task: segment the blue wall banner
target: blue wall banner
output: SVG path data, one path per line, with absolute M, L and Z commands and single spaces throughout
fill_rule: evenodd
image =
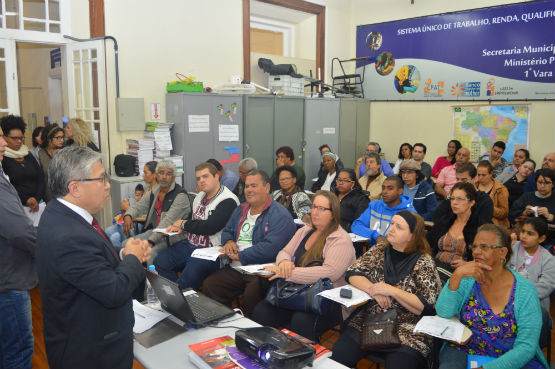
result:
M 364 59 L 357 61 L 357 73 L 364 73 L 364 87 L 365 97 L 374 100 L 534 100 L 555 99 L 555 0 L 542 0 L 495 7 L 358 26 L 357 31 L 356 56 Z

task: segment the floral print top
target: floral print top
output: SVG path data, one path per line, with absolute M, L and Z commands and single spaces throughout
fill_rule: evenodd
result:
M 516 285 L 516 278 L 512 286 L 509 300 L 503 311 L 498 314 L 494 313 L 482 293 L 480 284 L 475 282 L 467 302 L 463 307 L 460 316 L 461 322 L 467 326 L 472 332 L 472 339 L 465 345 L 458 345 L 454 343 L 448 344 L 469 354 L 492 357 L 499 357 L 513 348 L 518 332 L 514 311 L 514 304 Z M 534 358 L 526 365 L 526 368 L 543 368 L 543 365 Z

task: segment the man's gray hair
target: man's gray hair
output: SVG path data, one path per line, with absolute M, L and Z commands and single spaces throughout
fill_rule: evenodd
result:
M 70 182 L 76 180 L 89 178 L 91 174 L 93 163 L 97 163 L 103 164 L 101 155 L 87 147 L 77 146 L 69 146 L 57 151 L 51 161 L 48 170 L 48 185 L 55 198 L 63 197 L 69 193 L 68 187 Z
M 376 147 L 378 153 L 381 153 L 381 148 L 378 142 L 371 141 L 366 145 L 368 146 L 372 145 Z
M 247 157 L 239 161 L 239 167 L 241 166 L 245 166 L 245 167 L 249 172 L 258 168 L 257 163 L 255 159 L 250 157 Z
M 163 160 L 159 162 L 158 163 L 156 167 L 156 172 L 158 172 L 160 168 L 164 168 L 171 169 L 175 175 L 177 170 L 174 162 L 170 160 Z
M 379 154 L 375 152 L 371 152 L 365 155 L 365 163 L 368 158 L 373 158 L 375 159 L 377 164 L 381 166 L 381 159 Z
M 270 178 L 268 174 L 263 170 L 262 170 L 255 169 L 248 172 L 247 176 L 251 176 L 260 175 L 264 185 L 270 183 Z

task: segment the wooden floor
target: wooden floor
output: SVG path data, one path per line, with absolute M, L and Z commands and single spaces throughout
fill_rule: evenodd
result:
M 32 367 L 35 369 L 47 369 L 49 368 L 46 356 L 43 334 L 43 325 L 40 294 L 37 286 L 31 292 L 31 297 L 33 324 L 33 332 L 35 341 L 34 350 L 34 354 L 32 358 Z M 323 334 L 321 341 L 323 345 L 330 349 L 334 346 L 333 345 L 339 336 L 338 332 L 330 330 Z M 357 368 L 360 369 L 370 369 L 377 368 L 376 364 L 363 359 L 358 363 Z M 555 330 L 551 330 L 551 349 L 552 361 L 555 354 Z M 138 361 L 134 360 L 133 369 L 146 369 Z M 554 317 L 555 304 L 552 297 L 551 310 L 551 316 Z M 544 354 L 546 354 L 546 349 L 544 349 Z

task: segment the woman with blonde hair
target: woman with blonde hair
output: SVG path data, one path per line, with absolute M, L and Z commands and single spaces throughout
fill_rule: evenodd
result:
M 66 146 L 85 146 L 97 152 L 99 152 L 98 148 L 94 142 L 94 139 L 89 124 L 84 121 L 80 118 L 71 118 L 68 122 L 65 128 L 66 142 Z
M 276 260 L 276 266 L 265 268 L 275 273 L 270 279 L 283 278 L 287 281 L 302 284 L 312 284 L 323 278 L 329 278 L 335 288 L 346 284 L 344 277 L 348 267 L 355 261 L 355 250 L 349 235 L 340 225 L 340 205 L 337 196 L 331 192 L 319 190 L 316 194 L 312 205 L 311 218 L 311 224 L 299 229 L 290 241 L 278 254 Z M 305 337 L 315 340 L 324 332 L 340 322 L 341 318 L 339 306 L 334 306 L 329 314 L 325 316 L 312 313 L 290 310 L 273 306 L 267 300 L 263 300 L 256 305 L 253 312 L 252 319 L 262 325 L 287 328 Z M 312 261 L 320 261 L 322 265 L 311 265 Z

